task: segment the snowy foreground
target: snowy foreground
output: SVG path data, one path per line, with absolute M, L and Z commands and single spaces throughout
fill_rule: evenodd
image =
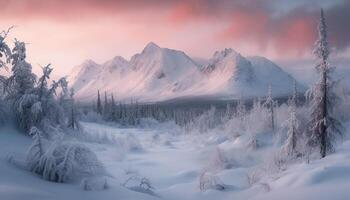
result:
M 92 185 L 87 192 L 80 183 L 58 183 L 48 182 L 24 168 L 25 153 L 31 142 L 31 138 L 11 128 L 1 128 L 0 133 L 0 200 L 23 199 L 29 200 L 52 199 L 104 199 L 172 199 L 176 200 L 193 199 L 279 199 L 334 199 L 348 199 L 350 195 L 350 141 L 346 140 L 339 146 L 337 153 L 330 155 L 323 159 L 291 165 L 281 170 L 276 171 L 273 166 L 266 170 L 269 154 L 273 147 L 268 147 L 257 150 L 249 150 L 243 145 L 246 141 L 242 136 L 233 141 L 221 136 L 197 135 L 187 135 L 179 134 L 177 129 L 170 125 L 159 125 L 153 128 L 138 128 L 122 129 L 110 126 L 92 123 L 83 123 L 84 129 L 92 135 L 90 140 L 79 141 L 92 149 L 106 168 L 108 175 L 102 180 L 107 180 L 108 184 L 104 190 L 98 185 Z M 219 185 L 224 186 L 224 190 L 210 188 L 201 192 L 199 182 L 201 176 L 205 179 L 209 179 Z M 145 177 L 151 183 L 152 188 L 139 187 L 138 181 Z M 235 159 L 235 164 L 229 167 L 223 165 L 221 155 L 225 155 L 226 159 Z M 209 172 L 203 176 L 205 170 Z

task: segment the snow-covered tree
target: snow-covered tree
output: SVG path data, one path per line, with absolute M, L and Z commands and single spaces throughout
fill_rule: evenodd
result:
M 110 104 L 111 108 L 110 106 L 111 112 L 111 120 L 114 120 L 112 121 L 116 120 L 116 104 L 114 99 L 114 95 L 112 93 L 111 95 L 111 103 Z
M 39 164 L 40 162 L 40 160 L 44 154 L 45 150 L 44 149 L 44 141 L 42 133 L 38 128 L 34 127 L 32 127 L 29 134 L 33 139 L 31 146 L 29 148 L 27 155 L 27 164 L 29 167 L 30 171 L 37 173 L 41 173 L 42 169 Z
M 70 93 L 70 115 L 68 121 L 68 127 L 72 128 L 73 129 L 79 129 L 80 126 L 78 121 L 77 116 L 74 100 L 74 90 L 75 89 L 71 88 Z
M 300 140 L 299 123 L 296 113 L 296 106 L 294 105 L 290 105 L 290 115 L 289 117 L 282 126 L 286 128 L 287 130 L 287 138 L 283 147 L 283 151 L 289 156 L 295 156 L 297 152 L 297 142 L 299 138 Z
M 276 102 L 273 100 L 272 95 L 272 87 L 273 86 L 269 85 L 268 90 L 268 95 L 265 101 L 264 106 L 265 107 L 269 110 L 270 124 L 272 131 L 276 130 L 275 129 L 275 124 L 274 113 L 274 109 Z
M 11 50 L 5 41 L 6 38 L 10 31 L 13 27 L 11 27 L 6 31 L 1 31 L 0 34 L 0 68 L 5 67 L 6 67 L 6 64 L 10 63 L 11 54 Z
M 293 83 L 293 88 L 292 95 L 288 100 L 288 104 L 291 109 L 291 106 L 298 106 L 298 102 L 299 104 L 298 100 L 299 96 L 298 98 L 298 93 L 296 80 L 294 80 Z
M 12 105 L 12 109 L 15 113 L 15 117 L 19 125 L 23 130 L 28 131 L 34 126 L 41 129 L 45 133 L 52 131 L 46 131 L 41 128 L 46 127 L 55 126 L 63 123 L 65 116 L 61 107 L 56 98 L 56 91 L 59 86 L 63 86 L 66 78 L 62 78 L 58 81 L 53 81 L 49 88 L 48 83 L 52 69 L 49 65 L 42 67 L 43 73 L 41 77 L 40 76 L 37 82 L 36 76 L 32 73 L 32 66 L 25 60 L 26 56 L 26 52 L 25 43 L 15 40 L 15 46 L 12 51 L 11 59 L 12 63 L 12 74 L 6 82 L 6 90 L 8 94 L 7 99 Z
M 15 40 L 15 46 L 12 50 L 11 60 L 12 68 L 12 75 L 7 79 L 5 88 L 8 93 L 8 100 L 12 103 L 17 122 L 18 122 L 20 127 L 24 129 L 25 131 L 29 131 L 32 126 L 34 120 L 32 116 L 33 111 L 37 115 L 41 114 L 40 108 L 42 107 L 38 104 L 35 105 L 32 111 L 32 106 L 38 101 L 38 97 L 32 94 L 36 80 L 36 76 L 32 72 L 32 67 L 26 60 L 26 52 L 25 43 Z
M 107 92 L 105 90 L 104 94 L 104 98 L 103 111 L 104 117 L 107 118 L 108 116 L 108 114 L 110 110 L 109 109 L 109 105 L 107 96 Z
M 236 117 L 238 117 L 240 119 L 241 123 L 244 123 L 247 112 L 246 105 L 245 106 L 245 102 L 242 97 L 238 102 L 238 104 L 236 108 Z
M 293 91 L 292 95 L 289 99 L 288 102 L 289 118 L 282 124 L 282 128 L 286 129 L 287 133 L 287 138 L 284 144 L 282 149 L 284 153 L 291 157 L 296 156 L 297 150 L 297 142 L 301 140 L 300 127 L 300 123 L 297 116 L 297 107 L 298 103 L 297 88 L 296 82 L 294 79 L 293 86 Z
M 329 65 L 329 60 L 330 50 L 328 40 L 327 26 L 323 10 L 321 10 L 320 20 L 318 26 L 318 31 L 319 37 L 315 44 L 315 48 L 313 52 L 317 59 L 316 69 L 320 77 L 316 83 L 307 93 L 308 98 L 310 99 L 311 107 L 311 120 L 309 124 L 310 128 L 309 135 L 309 145 L 315 147 L 319 147 L 320 153 L 322 158 L 334 150 L 333 143 L 336 136 L 342 134 L 342 125 L 335 117 L 333 110 L 335 105 L 337 104 L 338 98 L 333 89 L 336 83 L 331 79 L 331 74 L 334 68 Z

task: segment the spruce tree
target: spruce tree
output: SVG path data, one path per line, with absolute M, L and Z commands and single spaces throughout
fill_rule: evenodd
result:
M 100 91 L 98 90 L 97 105 L 97 113 L 101 115 L 102 115 L 102 107 L 100 95 Z
M 318 39 L 315 44 L 315 48 L 313 52 L 317 59 L 316 69 L 319 75 L 319 79 L 316 83 L 307 93 L 309 99 L 311 104 L 311 118 L 309 125 L 310 130 L 308 136 L 309 140 L 308 144 L 312 147 L 318 147 L 322 158 L 334 150 L 333 143 L 336 135 L 342 135 L 342 126 L 340 122 L 334 118 L 334 112 L 333 114 L 334 107 L 339 99 L 334 91 L 335 82 L 331 78 L 331 73 L 335 67 L 331 67 L 328 62 L 330 51 L 328 40 L 327 27 L 323 10 L 321 10 L 320 20 L 318 26 Z
M 109 109 L 107 96 L 107 92 L 105 90 L 104 94 L 104 98 L 103 113 L 104 117 L 107 118 L 108 117 Z
M 114 121 L 116 120 L 116 106 L 114 98 L 114 96 L 115 95 L 111 94 L 111 107 L 110 105 L 111 113 L 111 120 Z
M 273 132 L 275 130 L 275 126 L 274 111 L 274 107 L 276 103 L 273 99 L 272 96 L 272 90 L 271 83 L 268 87 L 268 95 L 264 104 L 264 108 L 265 106 L 269 111 L 270 117 L 269 115 L 270 119 L 270 125 Z
M 283 149 L 286 153 L 287 155 L 292 157 L 296 155 L 297 151 L 297 142 L 300 136 L 299 127 L 299 121 L 297 118 L 296 110 L 297 106 L 297 92 L 296 81 L 294 81 L 293 84 L 293 92 L 291 97 L 288 102 L 289 110 L 289 117 L 282 125 L 283 128 L 284 126 L 287 130 L 287 138 L 283 147 Z
M 12 27 L 11 27 L 6 31 L 4 31 L 0 32 L 0 69 L 1 67 L 5 67 L 7 66 L 5 65 L 10 63 L 11 54 L 11 50 L 7 44 L 6 44 L 5 40 L 8 34 Z

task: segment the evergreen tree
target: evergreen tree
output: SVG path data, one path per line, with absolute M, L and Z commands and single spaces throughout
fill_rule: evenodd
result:
M 236 117 L 238 117 L 241 123 L 241 125 L 244 125 L 245 118 L 247 113 L 245 102 L 243 99 L 243 97 L 241 97 L 238 102 L 238 104 L 236 110 Z
M 111 111 L 111 120 L 114 121 L 116 120 L 116 106 L 114 98 L 114 96 L 115 95 L 111 94 L 111 109 L 110 107 Z
M 98 89 L 97 105 L 97 113 L 101 115 L 102 115 L 102 103 L 101 105 L 100 93 Z
M 322 158 L 334 150 L 333 147 L 333 142 L 336 135 L 342 135 L 342 126 L 340 122 L 334 118 L 333 109 L 339 99 L 338 98 L 334 91 L 335 82 L 331 78 L 331 72 L 335 69 L 330 66 L 328 60 L 330 54 L 327 31 L 327 28 L 323 10 L 321 10 L 320 20 L 318 26 L 318 31 L 319 37 L 315 44 L 315 48 L 313 52 L 317 59 L 316 69 L 320 77 L 316 84 L 306 93 L 311 103 L 311 120 L 309 124 L 310 128 L 309 141 L 309 145 L 315 147 L 319 147 L 320 153 Z
M 293 89 L 292 96 L 289 98 L 288 103 L 289 106 L 293 105 L 294 106 L 298 106 L 298 100 L 299 96 L 298 98 L 297 84 L 295 79 L 293 82 Z
M 25 43 L 15 40 L 15 46 L 12 50 L 11 58 L 12 70 L 12 75 L 6 80 L 5 87 L 8 94 L 7 98 L 12 104 L 12 108 L 15 114 L 16 119 L 20 127 L 26 131 L 29 131 L 35 119 L 32 119 L 32 107 L 36 101 L 37 103 L 38 97 L 32 94 L 34 86 L 36 80 L 36 76 L 32 72 L 32 67 L 26 60 L 26 50 Z M 39 113 L 40 104 L 36 104 L 33 108 L 36 108 L 33 110 L 35 115 Z
M 75 112 L 74 96 L 74 90 L 75 89 L 71 88 L 70 95 L 70 114 L 68 122 L 68 127 L 73 128 L 71 129 L 75 129 L 79 128 L 79 124 L 77 119 L 76 110 Z
M 4 31 L 0 32 L 0 68 L 5 67 L 6 67 L 6 64 L 10 63 L 11 54 L 11 50 L 5 41 L 6 38 L 9 32 L 13 27 L 11 27 L 6 31 Z M 5 57 L 5 59 L 4 60 L 1 58 Z
M 103 114 L 105 118 L 108 118 L 109 109 L 108 102 L 107 93 L 105 90 L 104 95 L 105 95 L 104 100 L 103 110 Z
M 296 81 L 294 81 L 293 86 L 293 93 L 291 97 L 288 102 L 289 108 L 289 112 L 290 116 L 289 117 L 281 126 L 287 129 L 287 138 L 283 148 L 284 151 L 287 155 L 292 157 L 296 155 L 297 149 L 297 142 L 301 135 L 300 136 L 299 125 L 299 121 L 297 118 L 296 110 L 297 106 L 297 94 Z
M 272 95 L 272 89 L 271 85 L 269 85 L 268 90 L 268 95 L 264 104 L 264 108 L 265 107 L 269 110 L 270 118 L 270 125 L 273 132 L 275 129 L 275 124 L 274 113 L 274 109 L 276 102 L 273 100 Z

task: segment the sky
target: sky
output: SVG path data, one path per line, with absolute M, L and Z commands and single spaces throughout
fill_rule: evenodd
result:
M 215 51 L 231 47 L 245 56 L 257 55 L 264 56 L 273 60 L 298 60 L 311 58 L 311 50 L 317 37 L 316 27 L 320 12 L 320 8 L 324 8 L 329 30 L 330 41 L 334 55 L 341 57 L 350 57 L 350 0 L 179 0 L 175 1 L 165 0 L 130 0 L 126 1 L 118 0 L 0 0 L 1 9 L 0 14 L 0 31 L 14 25 L 7 42 L 11 43 L 16 38 L 27 43 L 28 58 L 37 73 L 40 68 L 38 66 L 50 63 L 54 66 L 56 74 L 63 75 L 69 74 L 72 67 L 78 65 L 87 59 L 92 59 L 98 63 L 102 63 L 118 55 L 128 59 L 133 55 L 141 51 L 147 43 L 152 41 L 162 47 L 181 50 L 193 57 L 210 58 Z

